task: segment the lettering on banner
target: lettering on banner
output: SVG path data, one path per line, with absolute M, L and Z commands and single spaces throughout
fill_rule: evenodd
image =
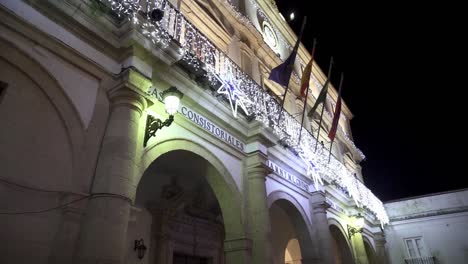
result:
M 197 113 L 191 109 L 185 106 L 181 106 L 181 114 L 211 134 L 227 143 L 228 144 L 244 152 L 244 143 L 221 128 L 216 125 L 205 117 Z
M 295 176 L 292 175 L 278 165 L 271 161 L 272 160 L 267 160 L 267 165 L 279 176 L 285 179 L 293 184 L 298 187 L 308 192 L 309 192 L 309 184 Z
M 215 124 L 205 117 L 191 109 L 186 106 L 181 105 L 179 114 L 180 113 L 188 119 L 211 134 L 225 142 L 230 145 L 243 152 L 244 152 L 244 143 L 237 138 L 233 136 L 229 133 Z M 146 92 L 149 95 L 154 97 L 160 101 L 163 101 L 159 94 L 157 88 L 154 86 L 150 86 Z

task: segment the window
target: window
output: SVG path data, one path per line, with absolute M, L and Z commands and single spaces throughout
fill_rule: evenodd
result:
M 425 249 L 424 244 L 422 240 L 422 237 L 416 237 L 414 238 L 409 238 L 405 239 L 405 243 L 407 250 L 408 256 L 411 258 L 416 258 L 420 257 L 427 256 L 427 253 Z

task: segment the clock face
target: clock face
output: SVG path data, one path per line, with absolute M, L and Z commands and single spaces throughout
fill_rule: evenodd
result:
M 265 21 L 263 21 L 263 33 L 264 39 L 269 46 L 275 51 L 278 51 L 278 42 L 277 37 L 274 31 L 269 23 Z

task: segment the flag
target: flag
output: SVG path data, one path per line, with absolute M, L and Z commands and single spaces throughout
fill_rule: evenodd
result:
M 332 126 L 329 132 L 328 137 L 329 137 L 331 141 L 333 141 L 335 137 L 338 125 L 339 120 L 341 113 L 341 95 L 343 79 L 343 75 L 342 73 L 341 78 L 337 101 L 334 112 L 334 118 L 333 116 Z
M 312 50 L 311 55 L 311 59 L 304 69 L 301 80 L 300 97 L 306 97 L 306 92 L 309 87 L 310 76 L 311 74 L 314 57 L 315 50 L 316 44 L 316 39 L 314 39 L 313 47 Z
M 311 110 L 309 111 L 308 116 L 311 117 L 312 117 L 314 113 L 320 104 L 325 102 L 328 91 L 328 86 L 330 81 L 332 65 L 333 65 L 333 57 L 331 57 L 330 63 L 327 80 L 326 81 L 320 93 L 319 94 L 315 103 Z
M 301 88 L 300 97 L 305 97 L 303 110 L 302 113 L 301 126 L 299 132 L 298 143 L 300 142 L 302 133 L 302 130 L 304 122 L 305 112 L 307 107 L 307 103 L 309 88 L 308 90 L 309 85 L 309 81 L 312 67 L 314 56 L 316 44 L 316 39 L 314 38 L 312 51 L 311 54 L 311 59 L 310 61 L 304 70 L 302 77 L 301 83 Z
M 294 62 L 297 54 L 297 52 L 300 42 L 305 25 L 306 21 L 306 17 L 304 17 L 304 18 L 300 33 L 296 43 L 291 53 L 287 59 L 281 64 L 271 70 L 269 77 L 269 79 L 287 88 L 289 83 L 289 80 L 291 76 L 293 69 Z

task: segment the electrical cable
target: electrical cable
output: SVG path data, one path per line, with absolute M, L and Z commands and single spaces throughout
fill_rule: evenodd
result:
M 0 178 L 0 181 L 5 183 L 9 185 L 12 185 L 26 189 L 35 191 L 51 193 L 68 193 L 64 191 L 51 190 L 48 190 L 35 187 L 32 187 L 24 185 L 7 180 L 6 179 Z
M 94 193 L 71 201 L 51 208 L 35 211 L 12 212 L 0 212 L 0 215 L 13 215 L 30 214 L 34 214 L 43 213 L 63 208 L 69 205 L 86 199 L 90 199 L 96 197 L 118 197 L 127 200 L 132 201 L 127 197 L 121 195 L 109 193 Z M 70 194 L 78 194 L 76 193 L 53 190 L 49 190 L 33 187 L 28 186 L 17 183 L 0 178 L 0 182 L 26 189 L 41 192 L 51 193 Z
M 79 198 L 52 208 L 45 209 L 37 211 L 33 211 L 13 212 L 0 212 L 0 215 L 15 215 L 30 214 L 34 214 L 43 213 L 63 208 L 71 204 L 87 199 L 93 198 L 97 196 L 102 197 L 116 197 L 123 198 L 127 200 L 131 200 L 130 199 L 124 196 L 116 194 L 104 193 L 96 193 L 83 197 Z

